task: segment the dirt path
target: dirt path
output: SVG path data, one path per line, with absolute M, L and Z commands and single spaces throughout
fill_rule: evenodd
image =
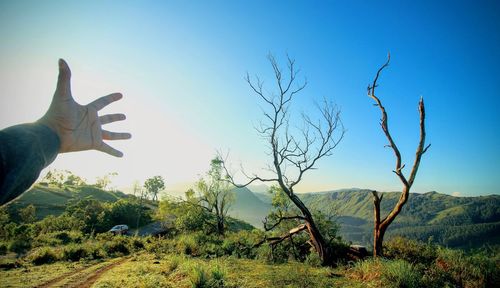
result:
M 104 273 L 112 269 L 117 266 L 118 266 L 130 259 L 128 258 L 123 258 L 107 266 L 101 268 L 93 273 L 83 284 L 74 287 L 83 288 L 88 288 L 92 286 Z
M 111 262 L 100 263 L 90 266 L 86 267 L 82 267 L 68 273 L 66 273 L 36 287 L 42 288 L 53 287 L 83 288 L 88 288 L 92 286 L 104 273 L 118 266 L 130 259 L 125 257 Z

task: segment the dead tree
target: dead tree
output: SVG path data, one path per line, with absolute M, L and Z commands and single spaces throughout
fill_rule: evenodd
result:
M 403 189 L 400 198 L 394 207 L 386 217 L 381 220 L 380 211 L 380 204 L 384 194 L 378 194 L 377 191 L 372 191 L 374 207 L 374 232 L 373 253 L 374 257 L 383 255 L 383 241 L 384 235 L 387 229 L 401 211 L 408 199 L 411 187 L 413 184 L 419 167 L 422 155 L 427 151 L 431 144 L 425 146 L 425 110 L 423 98 L 420 99 L 418 107 L 420 118 L 420 139 L 417 147 L 415 159 L 408 179 L 402 171 L 405 166 L 402 161 L 400 152 L 389 131 L 387 113 L 379 98 L 375 94 L 375 88 L 377 88 L 377 81 L 383 69 L 389 65 L 390 59 L 390 54 L 388 54 L 388 58 L 385 64 L 380 67 L 372 84 L 368 86 L 368 96 L 375 101 L 374 105 L 379 107 L 382 115 L 380 125 L 389 143 L 385 147 L 389 147 L 393 150 L 396 159 L 396 163 L 394 172 L 403 184 Z
M 244 187 L 256 181 L 277 183 L 286 195 L 298 209 L 300 213 L 292 217 L 284 217 L 277 220 L 274 227 L 285 221 L 297 221 L 298 225 L 296 229 L 292 229 L 281 237 L 267 239 L 272 244 L 276 244 L 302 231 L 306 230 L 310 236 L 311 244 L 317 252 L 324 265 L 333 263 L 331 251 L 325 238 L 322 234 L 310 211 L 293 190 L 303 179 L 305 173 L 315 168 L 318 161 L 323 158 L 331 155 L 332 151 L 342 139 L 345 131 L 340 118 L 340 112 L 338 108 L 325 100 L 322 105 L 318 105 L 321 120 L 312 120 L 309 116 L 302 114 L 304 127 L 300 129 L 291 129 L 289 107 L 296 95 L 306 87 L 306 81 L 300 84 L 296 83 L 298 71 L 295 67 L 295 61 L 288 57 L 287 70 L 283 71 L 273 56 L 269 54 L 268 58 L 273 69 L 277 93 L 264 93 L 263 82 L 256 76 L 253 81 L 247 73 L 246 80 L 253 91 L 266 105 L 263 109 L 264 119 L 256 130 L 269 145 L 272 164 L 267 167 L 273 176 L 268 178 L 255 175 L 250 176 L 244 173 L 248 179 L 247 183 L 242 185 L 236 184 L 231 174 L 225 166 L 226 171 L 232 184 L 238 187 Z

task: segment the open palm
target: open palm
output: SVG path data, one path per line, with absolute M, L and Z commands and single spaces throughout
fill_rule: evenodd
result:
M 113 140 L 128 139 L 132 136 L 128 133 L 119 133 L 103 130 L 101 126 L 110 123 L 123 120 L 126 118 L 124 114 L 110 114 L 99 116 L 98 111 L 110 104 L 122 98 L 122 94 L 118 93 L 114 93 L 100 98 L 86 105 L 80 105 L 72 98 L 70 81 L 71 79 L 71 72 L 67 63 L 63 59 L 59 59 L 59 75 L 56 90 L 51 104 L 47 113 L 38 121 L 46 125 L 57 133 L 60 139 L 60 153 L 71 152 L 95 149 L 117 157 L 122 157 L 123 153 L 106 144 L 103 140 Z

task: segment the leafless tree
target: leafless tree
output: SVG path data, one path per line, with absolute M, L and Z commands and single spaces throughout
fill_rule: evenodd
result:
M 303 179 L 306 172 L 315 169 L 319 160 L 332 154 L 333 149 L 337 146 L 343 137 L 345 131 L 340 118 L 340 110 L 330 102 L 325 100 L 322 104 L 318 105 L 320 120 L 314 120 L 303 112 L 302 116 L 303 128 L 293 129 L 291 125 L 289 108 L 293 100 L 307 86 L 307 81 L 299 83 L 297 76 L 300 70 L 296 69 L 295 61 L 287 56 L 287 69 L 283 70 L 272 55 L 268 55 L 268 59 L 273 69 L 276 87 L 276 92 L 268 92 L 264 90 L 264 83 L 257 75 L 253 80 L 247 73 L 246 80 L 252 90 L 265 105 L 263 109 L 263 119 L 256 130 L 269 145 L 269 154 L 273 163 L 267 167 L 272 177 L 244 174 L 248 179 L 247 183 L 240 185 L 235 182 L 233 176 L 224 165 L 226 171 L 232 184 L 238 187 L 244 187 L 256 181 L 276 183 L 299 210 L 298 215 L 279 218 L 275 224 L 265 223 L 266 230 L 273 228 L 286 221 L 296 221 L 298 225 L 283 236 L 266 239 L 273 244 L 284 240 L 301 231 L 307 231 L 310 237 L 310 243 L 317 252 L 323 263 L 327 265 L 333 262 L 331 250 L 326 239 L 322 234 L 311 212 L 293 190 Z
M 390 61 L 390 54 L 388 54 L 388 58 L 385 64 L 380 67 L 372 84 L 368 86 L 368 96 L 375 101 L 374 105 L 379 107 L 382 115 L 380 125 L 389 143 L 387 146 L 393 150 L 396 159 L 396 163 L 394 172 L 403 184 L 403 189 L 400 198 L 394 207 L 386 217 L 381 220 L 380 211 L 380 204 L 384 194 L 378 194 L 377 191 L 372 191 L 374 206 L 374 236 L 373 249 L 374 257 L 383 255 L 383 238 L 387 229 L 401 211 L 408 199 L 411 186 L 413 185 L 420 163 L 421 157 L 428 149 L 430 145 L 425 146 L 425 110 L 423 98 L 420 99 L 418 107 L 420 118 L 420 139 L 417 148 L 415 158 L 412 169 L 408 178 L 404 175 L 402 171 L 405 166 L 402 161 L 400 152 L 389 131 L 387 114 L 385 108 L 380 100 L 375 94 L 378 79 L 382 70 L 388 66 Z

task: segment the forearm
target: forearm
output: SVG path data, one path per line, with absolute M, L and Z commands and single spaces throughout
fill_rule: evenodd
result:
M 43 124 L 36 123 L 13 126 L 0 131 L 0 206 L 12 200 L 28 189 L 37 179 L 42 169 L 54 161 L 58 153 L 60 145 L 60 140 L 56 133 Z

